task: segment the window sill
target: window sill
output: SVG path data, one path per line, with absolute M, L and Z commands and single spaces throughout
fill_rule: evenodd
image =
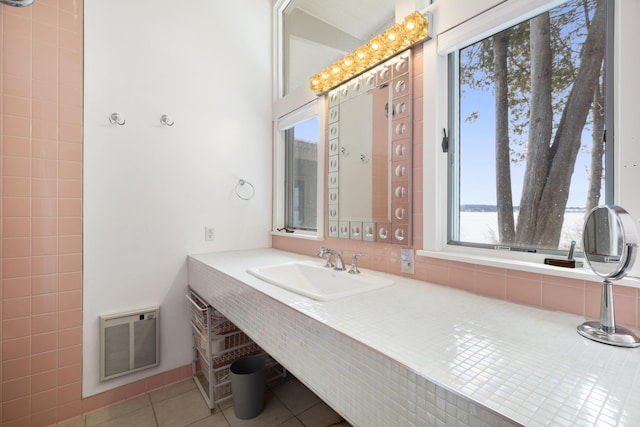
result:
M 448 246 L 441 251 L 425 250 L 417 250 L 415 255 L 433 258 L 481 265 L 540 274 L 563 277 L 594 282 L 602 282 L 601 278 L 591 271 L 582 258 L 576 258 L 577 261 L 585 263 L 583 268 L 566 268 L 547 265 L 543 263 L 545 256 L 541 254 L 526 254 L 511 252 L 505 252 L 497 256 L 494 250 L 471 248 L 464 248 L 456 246 Z M 614 281 L 613 284 L 635 288 L 640 288 L 640 277 L 628 276 L 620 280 Z
M 297 239 L 301 239 L 319 241 L 325 240 L 314 232 L 294 231 L 293 233 L 289 233 L 276 231 L 270 231 L 272 236 L 284 237 Z

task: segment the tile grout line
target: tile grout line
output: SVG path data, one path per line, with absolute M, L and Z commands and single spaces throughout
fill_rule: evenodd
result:
M 231 427 L 231 422 L 229 421 L 224 413 L 224 411 L 219 406 L 219 410 L 223 418 L 229 427 L 230 425 Z
M 151 398 L 151 393 L 147 393 L 146 395 L 151 407 L 153 415 L 155 426 L 157 427 L 159 426 L 157 417 L 155 405 L 152 399 Z
M 270 390 L 274 398 L 278 400 L 283 407 L 291 414 L 291 417 L 285 420 L 281 423 L 276 426 L 276 427 L 280 426 L 294 418 L 300 422 L 300 424 L 304 426 L 304 424 L 290 408 L 283 401 L 275 392 L 274 389 L 278 386 L 273 386 L 275 387 L 269 387 L 268 390 Z

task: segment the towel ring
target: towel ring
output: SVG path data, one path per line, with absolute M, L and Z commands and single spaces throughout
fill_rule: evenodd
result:
M 240 179 L 236 185 L 235 188 L 236 195 L 241 199 L 244 200 L 249 200 L 254 197 L 255 193 L 255 189 L 253 185 L 250 182 L 243 179 Z M 250 195 L 247 196 L 243 196 L 240 189 L 245 186 L 245 184 L 249 186 L 250 188 Z

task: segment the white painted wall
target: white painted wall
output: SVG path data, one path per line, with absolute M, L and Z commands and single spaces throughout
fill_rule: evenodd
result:
M 90 0 L 85 2 L 84 211 L 83 397 L 190 363 L 191 343 L 188 306 L 184 296 L 187 284 L 186 255 L 193 253 L 269 246 L 271 219 L 271 0 L 240 2 L 195 0 L 187 3 L 167 0 Z M 100 384 L 98 315 L 155 305 L 161 306 L 161 366 Z M 241 177 L 255 186 L 255 197 L 248 201 L 240 200 L 233 190 Z M 125 126 L 110 125 L 107 116 L 116 111 L 127 121 Z M 204 226 L 215 226 L 215 242 L 204 242 Z M 162 126 L 158 118 L 166 113 L 176 122 L 173 127 Z

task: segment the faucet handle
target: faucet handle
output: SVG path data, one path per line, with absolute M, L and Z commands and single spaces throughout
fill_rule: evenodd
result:
M 349 271 L 347 272 L 350 274 L 360 274 L 360 272 L 357 266 L 357 258 L 364 255 L 365 254 L 361 252 L 357 252 L 352 255 L 351 263 L 351 267 Z
M 317 252 L 317 257 L 321 258 L 326 255 L 327 256 L 326 261 L 324 267 L 328 268 L 333 267 L 333 263 L 331 262 L 331 258 L 333 254 L 333 251 L 323 246 L 321 246 L 318 253 Z

